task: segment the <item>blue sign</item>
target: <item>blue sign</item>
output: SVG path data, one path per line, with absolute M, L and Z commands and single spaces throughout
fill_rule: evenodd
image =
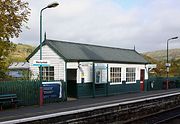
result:
M 42 83 L 43 87 L 43 93 L 44 99 L 53 98 L 61 98 L 62 97 L 61 93 L 62 95 L 62 87 L 61 82 L 44 82 Z
M 51 66 L 48 64 L 33 64 L 33 66 Z

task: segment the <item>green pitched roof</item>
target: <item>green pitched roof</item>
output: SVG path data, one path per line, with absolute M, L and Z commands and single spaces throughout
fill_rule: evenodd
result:
M 109 62 L 126 63 L 135 63 L 144 64 L 148 63 L 141 55 L 134 50 L 127 49 L 123 49 L 110 47 L 100 46 L 85 44 L 76 43 L 61 41 L 49 40 L 47 40 L 43 42 L 43 45 L 47 45 L 51 48 L 60 56 L 66 61 L 76 62 L 81 61 L 86 61 L 105 62 Z M 39 48 L 38 46 L 37 48 L 27 59 L 27 60 L 31 58 L 37 51 Z

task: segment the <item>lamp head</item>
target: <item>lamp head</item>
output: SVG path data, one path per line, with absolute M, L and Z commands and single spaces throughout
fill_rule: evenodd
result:
M 170 39 L 178 39 L 178 37 L 173 37 Z
M 46 7 L 49 8 L 53 8 L 59 5 L 59 3 L 55 2 L 50 4 Z

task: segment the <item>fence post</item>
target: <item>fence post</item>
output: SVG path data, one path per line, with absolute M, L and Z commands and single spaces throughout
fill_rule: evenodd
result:
M 44 105 L 43 104 L 43 88 L 44 87 L 40 86 L 40 106 Z

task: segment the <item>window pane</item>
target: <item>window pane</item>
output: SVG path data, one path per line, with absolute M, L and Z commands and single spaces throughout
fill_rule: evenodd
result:
M 54 71 L 54 67 L 50 67 L 50 71 Z
M 54 81 L 54 77 L 50 77 L 51 82 L 53 79 Z

